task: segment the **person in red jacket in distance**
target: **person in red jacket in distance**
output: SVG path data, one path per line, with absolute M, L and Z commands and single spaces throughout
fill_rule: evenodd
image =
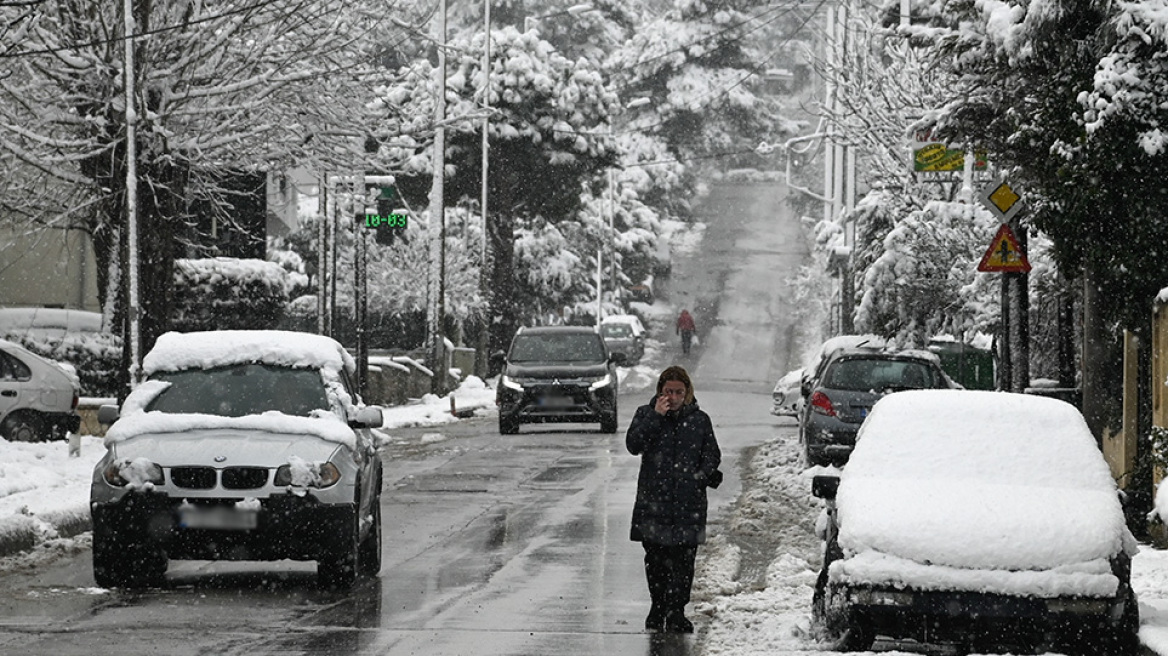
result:
M 681 335 L 683 354 L 689 354 L 693 337 L 696 331 L 696 327 L 694 319 L 687 309 L 683 309 L 678 317 L 676 325 L 676 332 Z

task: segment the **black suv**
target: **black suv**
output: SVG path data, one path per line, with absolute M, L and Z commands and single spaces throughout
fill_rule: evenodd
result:
M 593 327 L 558 326 L 549 327 L 521 328 L 513 339 L 497 388 L 497 404 L 499 408 L 499 429 L 502 434 L 517 434 L 521 423 L 554 422 L 588 422 L 599 421 L 602 432 L 615 433 L 617 429 L 617 378 L 616 365 L 624 362 L 624 354 L 610 354 L 597 330 Z
M 942 370 L 936 355 L 926 351 L 915 350 L 891 352 L 862 348 L 836 350 L 810 378 L 804 380 L 802 390 L 804 401 L 800 419 L 800 441 L 808 465 L 845 464 L 854 448 L 857 431 L 875 402 L 886 394 L 912 389 L 942 389 L 959 387 Z

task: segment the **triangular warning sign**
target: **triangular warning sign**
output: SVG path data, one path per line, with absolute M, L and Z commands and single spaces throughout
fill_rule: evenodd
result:
M 977 271 L 987 272 L 1022 273 L 1031 271 L 1031 267 L 1025 254 L 1020 247 L 1015 235 L 1007 224 L 1002 224 L 982 258 Z

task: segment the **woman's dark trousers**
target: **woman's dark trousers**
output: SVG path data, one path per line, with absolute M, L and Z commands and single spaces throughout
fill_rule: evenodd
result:
M 697 549 L 696 545 L 667 546 L 643 542 L 645 553 L 645 570 L 652 602 L 652 606 L 649 616 L 646 620 L 646 628 L 660 630 L 673 621 L 684 620 L 684 608 L 689 601 L 694 574 L 694 569 Z

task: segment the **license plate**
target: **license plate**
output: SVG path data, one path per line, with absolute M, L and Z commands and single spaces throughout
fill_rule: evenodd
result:
M 552 396 L 550 397 L 545 397 L 541 398 L 541 405 L 551 407 L 564 407 L 573 405 L 573 399 L 569 397 Z
M 196 508 L 181 508 L 179 515 L 179 524 L 181 528 L 200 529 L 247 530 L 258 528 L 258 513 L 253 510 L 240 510 L 232 508 Z

